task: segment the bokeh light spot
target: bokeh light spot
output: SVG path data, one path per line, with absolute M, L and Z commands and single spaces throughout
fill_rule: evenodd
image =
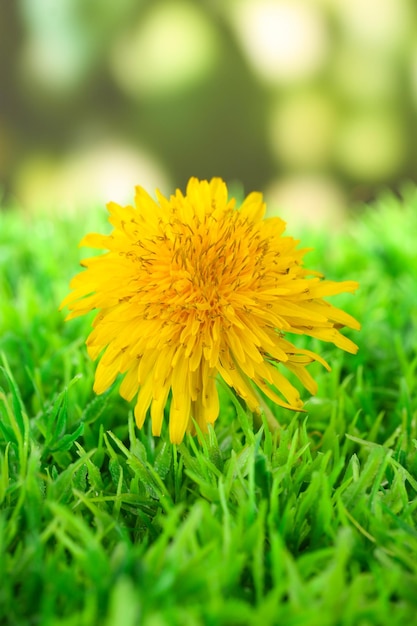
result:
M 24 207 L 32 211 L 41 208 L 47 211 L 77 212 L 96 205 L 104 207 L 107 202 L 114 201 L 123 204 L 132 203 L 131 190 L 136 185 L 145 183 L 150 190 L 158 188 L 163 192 L 170 187 L 170 183 L 161 165 L 148 153 L 117 141 L 112 142 L 108 140 L 105 143 L 71 152 L 61 161 L 56 161 L 47 154 L 40 152 L 31 155 L 24 164 L 15 183 L 19 199 Z
M 20 58 L 20 70 L 26 83 L 33 87 L 41 87 L 58 93 L 67 92 L 75 88 L 84 77 L 89 65 L 90 41 L 77 19 L 77 5 L 68 0 L 61 0 L 57 3 L 53 0 L 38 0 L 34 3 L 29 0 L 21 0 L 20 7 L 27 30 L 27 34 Z
M 272 149 L 278 160 L 288 167 L 316 167 L 324 165 L 331 158 L 333 135 L 336 118 L 336 111 L 329 97 L 324 92 L 303 90 L 294 94 L 278 98 L 271 114 L 270 129 L 269 135 Z
M 361 45 L 367 48 L 377 48 L 385 51 L 399 49 L 408 38 L 407 34 L 412 21 L 410 13 L 411 3 L 407 0 L 336 0 L 340 23 L 345 36 L 350 39 L 352 43 Z
M 339 135 L 336 141 L 336 160 L 348 176 L 364 182 L 378 182 L 394 176 L 402 165 L 405 153 L 405 140 L 402 126 L 395 112 L 385 111 L 378 109 L 373 109 L 366 111 L 362 110 L 348 118 L 341 127 Z
M 360 47 L 342 46 L 333 59 L 332 69 L 334 84 L 339 94 L 350 102 L 362 103 L 366 106 L 373 103 L 378 104 L 383 100 L 395 99 L 398 88 L 398 74 L 395 59 L 381 52 L 371 51 L 365 51 Z
M 313 4 L 292 0 L 277 1 L 273 0 L 245 0 L 231 3 L 231 19 L 243 49 L 254 69 L 260 77 L 269 82 L 291 82 L 308 78 L 319 70 L 325 61 L 328 44 L 328 35 L 323 13 Z
M 269 216 L 278 215 L 291 225 L 306 226 L 316 229 L 333 229 L 339 227 L 344 221 L 347 202 L 343 189 L 333 178 L 323 175 L 290 175 L 273 181 L 264 194 L 267 202 Z
M 110 59 L 112 72 L 119 86 L 129 95 L 161 95 L 180 90 L 200 80 L 213 68 L 216 58 L 216 47 L 215 34 L 209 22 L 195 6 L 188 2 L 162 2 L 154 6 L 147 15 L 138 22 L 130 32 L 124 33 L 114 46 Z

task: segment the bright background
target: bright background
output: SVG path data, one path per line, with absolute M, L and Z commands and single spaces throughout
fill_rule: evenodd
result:
M 0 3 L 0 189 L 4 203 L 34 210 L 74 211 L 112 200 L 129 202 L 136 184 L 168 193 L 184 185 L 191 174 L 205 179 L 217 175 L 246 192 L 256 189 L 264 191 L 272 211 L 293 212 L 307 221 L 337 220 L 347 207 L 372 199 L 381 187 L 400 188 L 404 180 L 417 180 L 417 3 L 413 0 L 143 0 L 16 0 Z

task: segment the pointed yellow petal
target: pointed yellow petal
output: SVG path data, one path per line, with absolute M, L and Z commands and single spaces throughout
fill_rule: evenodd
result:
M 135 418 L 138 428 L 142 428 L 143 424 L 145 420 L 147 411 L 150 405 L 152 398 L 152 380 L 150 376 L 149 376 L 140 389 L 137 399 L 136 405 L 134 411 Z

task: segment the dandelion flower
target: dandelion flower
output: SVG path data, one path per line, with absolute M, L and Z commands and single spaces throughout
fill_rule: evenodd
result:
M 303 257 L 307 250 L 297 248 L 298 241 L 284 235 L 285 223 L 278 217 L 264 218 L 265 204 L 260 193 L 250 193 L 238 209 L 233 198 L 229 199 L 226 185 L 219 177 L 208 181 L 190 178 L 185 195 L 179 190 L 168 199 L 158 192 L 156 201 L 137 186 L 134 205 L 122 207 L 115 203 L 107 204 L 113 229 L 110 235 L 88 234 L 79 245 L 107 250 L 104 254 L 81 261 L 86 269 L 72 279 L 70 293 L 60 305 L 71 310 L 67 319 L 97 310 L 92 331 L 86 342 L 91 359 L 100 357 L 95 376 L 94 391 L 100 395 L 121 375 L 120 395 L 129 402 L 136 397 L 134 413 L 137 425 L 141 429 L 149 409 L 154 436 L 161 433 L 165 406 L 170 395 L 169 432 L 172 443 L 180 443 L 186 431 L 193 431 L 193 419 L 203 431 L 218 418 L 219 404 L 216 379 L 219 375 L 245 402 L 252 411 L 260 411 L 262 393 L 282 407 L 299 411 L 303 405 L 299 393 L 283 373 L 286 369 L 293 373 L 310 393 L 315 394 L 317 385 L 306 368 L 315 360 L 330 369 L 322 357 L 309 350 L 297 348 L 288 338 L 289 334 L 310 335 L 354 354 L 358 347 L 339 332 L 340 327 L 361 328 L 353 317 L 326 302 L 323 297 L 355 290 L 359 285 L 355 281 L 336 282 L 324 280 L 320 273 L 303 268 Z

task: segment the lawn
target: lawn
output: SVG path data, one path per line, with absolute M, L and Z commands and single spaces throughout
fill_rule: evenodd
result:
M 315 249 L 306 258 L 306 266 L 321 270 L 331 280 L 359 280 L 359 292 L 330 300 L 360 320 L 363 330 L 344 333 L 359 345 L 358 355 L 347 354 L 330 345 L 297 337 L 293 340 L 321 354 L 333 368 L 329 374 L 318 362 L 309 367 L 320 388 L 313 399 L 303 390 L 307 413 L 295 413 L 269 405 L 283 427 L 277 433 L 255 423 L 252 416 L 225 385 L 218 384 L 222 409 L 214 428 L 201 441 L 188 435 L 180 446 L 170 444 L 166 429 L 160 438 L 153 438 L 147 421 L 142 432 L 135 428 L 131 406 L 119 396 L 116 385 L 99 397 L 92 390 L 95 365 L 88 359 L 84 345 L 92 317 L 65 322 L 58 308 L 81 258 L 77 243 L 85 233 L 105 229 L 103 211 L 92 211 L 82 219 L 34 217 L 17 212 L 0 212 L 0 624 L 54 626 L 272 625 L 283 626 L 400 626 L 417 624 L 417 245 L 417 191 L 407 187 L 399 200 L 385 193 L 374 205 L 358 210 L 338 232 L 297 231 L 288 223 L 288 233 Z

